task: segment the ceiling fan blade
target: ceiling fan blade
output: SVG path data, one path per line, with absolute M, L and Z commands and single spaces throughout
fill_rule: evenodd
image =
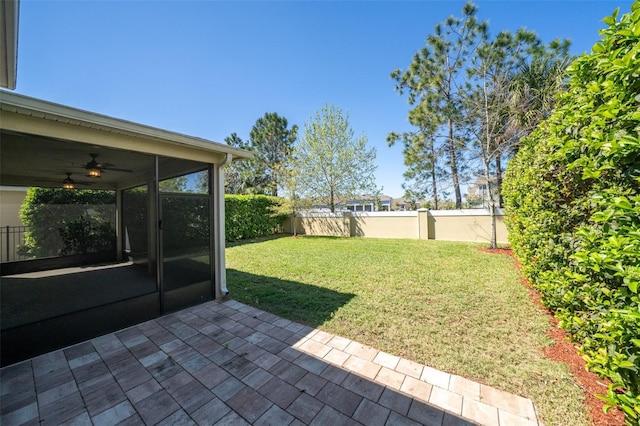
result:
M 133 173 L 134 170 L 115 167 L 115 164 L 98 162 L 97 160 L 98 154 L 89 154 L 92 158 L 90 162 L 87 163 L 82 167 L 88 170 L 96 168 L 102 171 L 110 171 L 108 170 L 120 172 Z
M 53 184 L 57 185 L 62 183 L 62 180 L 54 179 L 34 179 L 33 182 L 45 183 L 49 184 Z M 74 179 L 72 184 L 76 185 L 91 186 L 95 184 L 95 182 L 78 182 L 78 181 Z
M 120 172 L 133 173 L 133 170 L 120 168 L 112 167 L 105 167 L 101 170 L 110 171 L 116 171 Z

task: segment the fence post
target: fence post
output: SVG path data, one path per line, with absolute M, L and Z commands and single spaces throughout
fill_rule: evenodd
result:
M 351 212 L 347 211 L 343 213 L 343 236 L 350 237 L 354 236 L 351 234 L 353 216 L 352 216 Z
M 418 239 L 428 239 L 428 210 L 423 208 L 418 209 L 418 213 L 417 217 L 418 223 Z

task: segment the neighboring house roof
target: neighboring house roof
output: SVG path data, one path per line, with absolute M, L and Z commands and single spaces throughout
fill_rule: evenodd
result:
M 18 31 L 19 0 L 2 0 L 0 3 L 0 31 L 4 32 L 0 38 L 0 86 L 11 90 L 15 90 L 17 71 Z
M 355 196 L 349 199 L 347 202 L 352 204 L 361 202 L 368 203 L 375 202 L 378 198 L 381 202 L 390 201 L 394 200 L 390 197 L 386 195 L 374 196 L 376 195 L 362 195 L 360 196 Z
M 91 160 L 90 154 L 96 152 L 97 147 L 113 148 L 109 158 L 101 157 L 102 161 L 113 163 L 132 169 L 148 169 L 148 165 L 143 167 L 141 163 L 148 160 L 148 154 L 209 163 L 221 163 L 228 160 L 252 158 L 253 154 L 241 149 L 203 139 L 110 117 L 0 90 L 0 136 L 2 156 L 0 167 L 0 177 L 4 185 L 30 185 L 38 179 L 64 178 L 64 172 L 71 172 L 69 164 L 81 165 Z M 107 188 L 120 187 L 120 183 L 113 181 Z M 125 177 L 132 183 L 133 174 Z

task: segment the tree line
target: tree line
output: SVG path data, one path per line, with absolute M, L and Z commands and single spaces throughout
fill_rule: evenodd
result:
M 493 219 L 491 245 L 495 246 L 495 209 L 502 206 L 501 185 L 506 162 L 517 152 L 520 140 L 532 132 L 553 110 L 557 93 L 565 86 L 565 70 L 573 59 L 569 54 L 570 40 L 555 40 L 545 45 L 535 32 L 524 28 L 491 34 L 488 21 L 480 21 L 477 16 L 478 7 L 469 2 L 463 6 L 461 17 L 449 17 L 437 25 L 405 70 L 397 69 L 390 73 L 397 92 L 406 97 L 409 105 L 408 120 L 414 129 L 406 132 L 390 132 L 387 138 L 389 146 L 401 142 L 406 166 L 404 187 L 406 199 L 428 199 L 431 207 L 438 210 L 452 197 L 456 210 L 463 207 L 462 184 L 473 176 L 480 177 L 487 187 L 485 198 Z M 374 177 L 376 151 L 367 147 L 366 135 L 356 137 L 348 121 L 348 114 L 334 105 L 326 105 L 305 124 L 299 141 L 297 124 L 289 127 L 287 120 L 276 113 L 267 113 L 256 121 L 247 142 L 234 133 L 225 139 L 226 144 L 255 152 L 254 160 L 235 163 L 228 169 L 226 188 L 229 193 L 250 194 L 285 195 L 293 209 L 304 201 L 325 206 L 334 211 L 337 205 L 356 195 L 377 193 Z
M 254 154 L 254 159 L 231 163 L 228 167 L 225 178 L 225 191 L 232 194 L 261 194 L 285 197 L 288 211 L 295 211 L 301 207 L 322 206 L 334 211 L 351 197 L 365 193 L 372 194 L 377 192 L 374 176 L 376 149 L 368 146 L 368 140 L 365 134 L 357 136 L 350 124 L 348 113 L 336 106 L 328 104 L 310 117 L 303 127 L 302 135 L 298 138 L 298 126 L 294 124 L 290 127 L 287 119 L 275 113 L 267 113 L 257 120 L 250 133 L 248 141 L 244 141 L 235 133 L 224 139 L 228 145 L 249 150 Z
M 390 74 L 400 95 L 406 96 L 409 106 L 408 121 L 416 130 L 401 133 L 391 132 L 387 138 L 389 146 L 402 142 L 406 167 L 404 188 L 411 198 L 430 198 L 430 204 L 437 210 L 442 200 L 452 195 L 458 210 L 463 206 L 461 186 L 472 175 L 481 176 L 488 187 L 486 193 L 490 209 L 501 205 L 500 189 L 505 163 L 517 151 L 519 140 L 531 132 L 543 118 L 549 115 L 555 103 L 555 95 L 562 87 L 566 68 L 572 60 L 569 54 L 570 40 L 555 40 L 545 46 L 533 31 L 522 28 L 515 32 L 504 31 L 491 35 L 488 21 L 478 21 L 477 6 L 468 2 L 462 9 L 462 17 L 450 17 L 436 25 L 432 33 L 426 37 L 425 46 L 416 53 L 406 70 L 396 69 Z
M 430 197 L 432 206 L 437 210 L 443 198 L 452 190 L 457 210 L 463 207 L 461 184 L 471 174 L 481 177 L 486 186 L 485 197 L 492 219 L 490 246 L 496 248 L 495 208 L 502 206 L 501 187 L 505 162 L 517 152 L 520 139 L 529 134 L 554 108 L 555 94 L 563 87 L 565 70 L 572 60 L 569 54 L 570 40 L 555 40 L 545 46 L 534 31 L 521 28 L 514 32 L 504 30 L 492 35 L 487 21 L 478 21 L 477 6 L 469 2 L 462 8 L 462 17 L 450 17 L 435 26 L 433 33 L 427 36 L 425 46 L 416 53 L 406 70 L 396 69 L 390 74 L 400 95 L 406 95 L 410 108 L 407 119 L 415 130 L 400 133 L 392 132 L 387 137 L 389 146 L 402 142 L 406 167 L 404 186 L 409 195 L 418 198 Z

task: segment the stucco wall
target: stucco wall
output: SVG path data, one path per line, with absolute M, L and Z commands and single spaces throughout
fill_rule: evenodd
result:
M 299 217 L 297 217 L 296 230 L 298 234 L 331 236 L 350 236 L 351 231 L 350 214 L 334 214 L 326 213 L 328 214 Z M 289 233 L 293 233 L 290 219 L 285 226 L 285 232 Z
M 429 238 L 438 240 L 461 241 L 486 242 L 490 240 L 491 230 L 491 223 L 489 213 L 482 210 L 478 211 L 469 209 L 471 210 L 445 211 L 437 211 L 429 212 Z M 496 234 L 498 243 L 508 243 L 507 237 L 508 233 L 504 222 L 504 218 L 503 214 L 499 214 L 496 218 Z
M 356 214 L 352 219 L 352 236 L 379 238 L 417 238 L 418 225 L 417 216 L 417 212 L 402 212 L 396 213 L 378 212 L 380 213 Z
M 423 210 L 404 212 L 391 212 L 323 214 L 316 213 L 297 217 L 297 234 L 316 235 L 386 238 L 432 239 L 454 241 L 485 242 L 490 241 L 491 225 L 489 211 L 478 209 L 434 211 Z M 498 212 L 496 223 L 497 243 L 508 243 L 507 232 L 502 211 Z M 284 222 L 285 233 L 293 233 L 291 218 Z
M 6 227 L 7 226 L 23 226 L 19 216 L 19 211 L 26 195 L 26 188 L 16 187 L 0 187 L 0 226 Z

